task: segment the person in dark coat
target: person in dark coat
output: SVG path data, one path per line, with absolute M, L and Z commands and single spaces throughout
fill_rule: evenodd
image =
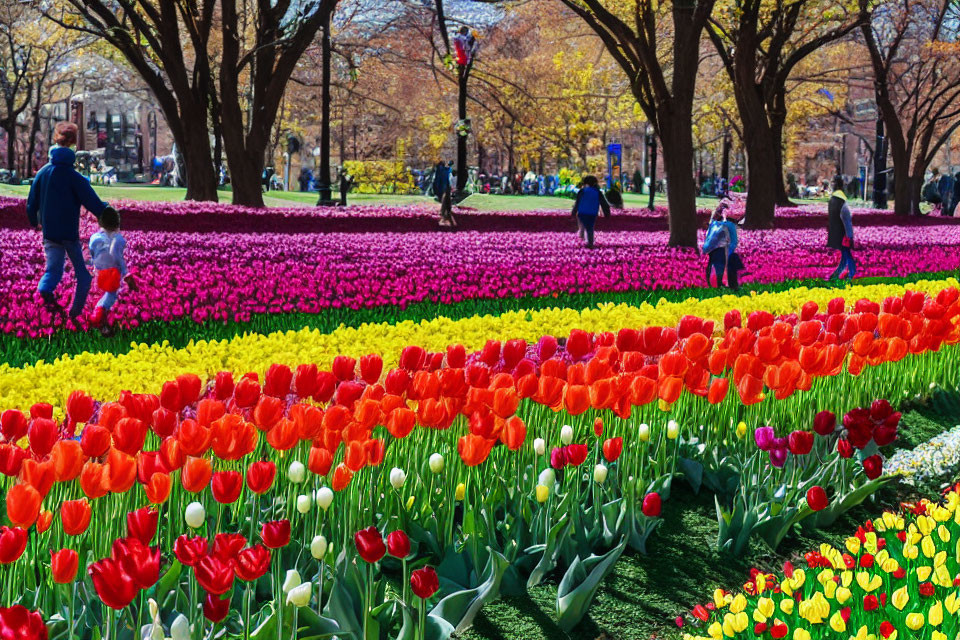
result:
M 954 175 L 954 186 L 952 203 L 950 215 L 955 217 L 955 212 L 957 207 L 960 202 L 960 171 Z
M 70 316 L 76 319 L 82 312 L 93 279 L 85 264 L 79 229 L 81 205 L 98 217 L 110 206 L 98 197 L 87 179 L 74 169 L 75 153 L 72 147 L 76 144 L 78 129 L 74 123 L 62 122 L 56 126 L 54 138 L 56 145 L 50 150 L 50 162 L 40 169 L 31 185 L 27 203 L 27 215 L 31 227 L 42 230 L 46 267 L 37 290 L 50 312 L 63 312 L 54 295 L 54 291 L 62 279 L 66 256 L 71 260 L 77 281 Z
M 597 178 L 591 174 L 583 178 L 582 186 L 577 195 L 572 211 L 572 216 L 578 220 L 579 234 L 581 240 L 585 240 L 587 248 L 594 248 L 594 227 L 599 213 L 602 208 L 604 217 L 610 217 L 610 206 L 599 186 Z
M 943 174 L 938 183 L 938 189 L 942 203 L 940 212 L 942 216 L 952 216 L 954 205 L 953 199 L 954 183 L 953 176 L 948 173 Z
M 827 247 L 840 251 L 840 263 L 828 280 L 839 279 L 846 270 L 847 275 L 845 279 L 852 280 L 856 271 L 856 264 L 852 255 L 854 237 L 851 212 L 847 202 L 847 197 L 843 190 L 843 182 L 842 177 L 838 176 L 834 179 L 834 191 L 828 203 L 828 230 Z

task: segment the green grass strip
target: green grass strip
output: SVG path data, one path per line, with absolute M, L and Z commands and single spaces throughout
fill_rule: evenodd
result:
M 695 287 L 676 290 L 646 290 L 565 294 L 555 296 L 494 299 L 474 299 L 448 304 L 425 301 L 403 308 L 391 305 L 367 309 L 328 309 L 316 314 L 255 314 L 250 321 L 198 324 L 189 318 L 172 321 L 151 321 L 131 330 L 119 330 L 112 337 L 103 337 L 97 332 L 62 331 L 48 338 L 36 339 L 19 338 L 11 334 L 0 335 L 0 349 L 7 363 L 17 367 L 43 360 L 50 361 L 62 355 L 75 355 L 86 351 L 119 354 L 129 351 L 131 343 L 160 343 L 167 341 L 172 348 L 183 348 L 194 340 L 223 340 L 247 333 L 265 334 L 307 328 L 330 332 L 341 326 L 356 327 L 366 323 L 396 323 L 409 320 L 416 321 L 444 316 L 455 320 L 480 315 L 496 316 L 509 311 L 560 308 L 585 309 L 605 303 L 655 304 L 662 299 L 673 302 L 694 298 L 702 300 L 730 293 L 729 289 Z M 843 295 L 844 285 L 816 279 L 804 279 L 765 284 L 748 284 L 741 287 L 740 294 L 771 292 L 780 292 L 798 287 L 819 288 L 836 288 L 838 297 Z M 855 280 L 856 285 L 885 284 L 905 284 L 922 280 L 933 280 L 957 275 L 952 271 L 911 274 L 905 277 L 865 278 Z

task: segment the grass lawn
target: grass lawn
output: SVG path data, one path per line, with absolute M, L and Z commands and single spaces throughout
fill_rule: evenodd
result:
M 546 209 L 569 209 L 573 204 L 569 198 L 546 196 L 491 195 L 475 194 L 463 201 L 461 205 L 483 211 L 511 210 L 520 211 Z M 94 185 L 96 192 L 106 200 L 122 199 L 144 201 L 181 201 L 186 193 L 183 188 L 148 185 L 130 185 L 118 184 L 107 186 Z M 378 194 L 351 194 L 347 199 L 351 205 L 386 206 L 419 205 L 438 206 L 432 198 L 416 195 Z M 272 191 L 264 195 L 265 204 L 269 207 L 314 206 L 319 194 L 311 192 Z M 625 206 L 639 208 L 648 206 L 650 196 L 628 193 L 624 195 Z M 26 197 L 30 189 L 27 185 L 12 186 L 0 184 L 0 195 Z M 718 199 L 709 197 L 697 197 L 698 208 L 711 208 L 716 205 Z M 219 195 L 222 202 L 231 202 L 232 191 L 222 190 Z M 657 194 L 655 204 L 666 206 L 667 200 L 665 195 Z M 823 203 L 823 200 L 797 200 L 799 204 Z

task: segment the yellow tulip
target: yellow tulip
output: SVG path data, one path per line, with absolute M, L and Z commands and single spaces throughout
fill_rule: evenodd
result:
M 811 640 L 811 636 L 809 632 L 802 628 L 798 627 L 795 628 L 792 636 L 792 640 Z
M 859 538 L 855 537 L 847 537 L 845 545 L 847 549 L 852 555 L 856 555 L 860 553 L 861 544 Z
M 939 626 L 943 621 L 943 606 L 942 602 L 938 600 L 929 610 L 927 614 L 927 620 L 930 626 Z
M 791 598 L 785 598 L 780 601 L 779 608 L 784 614 L 788 616 L 792 615 L 795 607 L 795 601 Z
M 909 596 L 906 585 L 896 590 L 892 595 L 891 602 L 897 610 L 902 611 L 909 601 Z
M 461 482 L 457 486 L 455 492 L 455 501 L 463 501 L 465 496 L 465 484 Z
M 732 601 L 729 609 L 732 614 L 736 614 L 744 611 L 747 605 L 747 600 L 745 596 L 741 593 L 736 596 Z
M 757 622 L 762 622 L 773 615 L 775 612 L 775 604 L 771 598 L 767 597 L 762 597 L 758 599 L 756 611 L 762 615 L 764 619 Z
M 921 548 L 926 558 L 931 558 L 935 555 L 936 551 L 936 547 L 932 539 L 929 534 L 924 536 L 921 542 Z
M 717 609 L 721 609 L 725 607 L 728 603 L 725 592 L 721 589 L 717 588 L 714 592 L 714 604 Z
M 924 626 L 925 620 L 923 614 L 919 613 L 908 613 L 905 619 L 905 622 L 908 628 L 915 631 L 918 630 Z
M 836 599 L 839 604 L 843 604 L 852 597 L 852 593 L 849 588 L 844 587 L 839 587 L 836 592 Z
M 840 612 L 838 611 L 833 614 L 830 618 L 829 623 L 831 628 L 836 632 L 841 633 L 847 630 L 846 624 Z
M 932 567 L 924 565 L 916 568 L 916 574 L 920 582 L 926 581 L 930 576 L 933 570 Z

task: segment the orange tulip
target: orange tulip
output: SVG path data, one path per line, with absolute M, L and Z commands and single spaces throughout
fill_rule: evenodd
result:
M 114 448 L 132 456 L 141 451 L 144 445 L 147 432 L 147 425 L 141 420 L 134 418 L 122 418 L 116 424 L 113 429 L 113 444 Z
M 20 472 L 20 479 L 22 483 L 32 486 L 42 498 L 48 494 L 55 480 L 54 468 L 52 462 L 48 460 L 40 462 L 29 458 L 23 461 Z
M 376 425 L 382 422 L 382 416 L 379 402 L 371 399 L 366 399 L 359 402 L 354 411 L 355 419 L 359 425 L 366 430 L 370 430 Z
M 95 499 L 104 496 L 108 491 L 104 478 L 105 465 L 91 461 L 87 461 L 82 468 L 79 480 L 81 489 L 86 496 L 91 499 Z
M 583 363 L 576 363 L 568 367 L 566 371 L 566 380 L 569 385 L 586 385 L 586 370 Z
M 46 510 L 42 510 L 37 519 L 36 524 L 37 532 L 41 534 L 47 531 L 51 527 L 53 516 L 52 512 Z
M 79 535 L 86 531 L 90 524 L 92 512 L 91 506 L 86 498 L 82 498 L 77 500 L 66 501 L 62 503 L 60 512 L 64 533 L 71 536 Z
M 197 493 L 201 491 L 209 485 L 212 474 L 212 466 L 210 460 L 205 458 L 188 457 L 181 471 L 181 483 L 184 489 L 191 493 Z
M 267 433 L 266 440 L 276 451 L 285 451 L 294 447 L 299 441 L 296 425 L 290 419 L 285 418 L 278 420 L 274 425 Z
M 169 497 L 172 486 L 172 480 L 169 474 L 164 472 L 155 472 L 150 478 L 144 488 L 148 501 L 153 504 L 163 504 Z
M 73 440 L 61 440 L 56 443 L 51 451 L 50 457 L 52 464 L 54 477 L 57 482 L 68 482 L 78 477 L 86 460 L 80 442 Z
M 417 413 L 418 420 L 423 425 L 430 428 L 440 428 L 446 417 L 445 407 L 441 401 L 433 398 L 428 398 L 419 402 Z
M 41 495 L 33 486 L 26 484 L 16 484 L 6 493 L 7 516 L 13 526 L 27 529 L 36 522 L 40 512 Z
M 527 432 L 526 426 L 522 419 L 517 416 L 511 416 L 505 423 L 500 435 L 500 439 L 510 450 L 515 451 L 521 447 L 525 439 Z
M 495 389 L 492 407 L 495 414 L 501 418 L 506 419 L 515 414 L 518 407 L 520 399 L 518 393 L 513 387 L 512 382 L 510 387 Z
M 200 401 L 197 406 L 197 420 L 201 426 L 208 427 L 225 415 L 226 411 L 224 403 L 218 400 L 207 398 Z
M 590 407 L 588 386 L 580 385 L 568 384 L 565 389 L 564 396 L 564 409 L 571 415 L 575 416 L 583 413 Z
M 266 395 L 262 395 L 255 408 L 253 414 L 253 421 L 260 430 L 267 431 L 273 427 L 283 416 L 285 408 L 284 401 L 272 396 Z
M 658 395 L 659 399 L 668 404 L 673 404 L 679 397 L 683 389 L 683 381 L 680 377 L 671 376 L 660 379 L 658 386 Z
M 301 403 L 293 405 L 290 409 L 289 414 L 296 427 L 298 438 L 301 440 L 315 440 L 321 437 L 323 430 L 323 420 L 324 414 L 323 410 L 317 407 Z
M 384 441 L 380 439 L 372 439 L 365 442 L 364 447 L 366 455 L 366 464 L 369 466 L 379 466 L 384 461 L 386 445 Z
M 188 456 L 201 456 L 209 449 L 212 438 L 211 430 L 203 426 L 195 420 L 188 419 L 181 422 L 177 432 L 176 437 L 184 454 Z
M 344 456 L 344 463 L 349 470 L 354 473 L 362 469 L 366 464 L 366 452 L 364 447 L 364 443 L 357 441 L 346 442 L 346 448 Z
M 259 433 L 252 423 L 245 421 L 242 416 L 235 414 L 227 414 L 213 422 L 210 431 L 212 452 L 222 460 L 238 460 L 252 452 L 256 447 L 259 437 Z
M 400 407 L 395 409 L 390 413 L 386 423 L 386 427 L 393 437 L 400 439 L 404 438 L 411 433 L 416 423 L 416 414 L 408 408 L 404 407 Z
M 710 385 L 707 398 L 710 404 L 717 404 L 721 402 L 726 398 L 729 388 L 730 378 L 723 377 L 721 378 L 715 378 Z
M 178 470 L 182 467 L 186 459 L 186 455 L 181 446 L 179 440 L 175 437 L 168 437 L 162 441 L 160 449 L 160 456 L 166 469 L 171 472 Z
M 309 452 L 307 466 L 310 471 L 319 476 L 326 476 L 329 472 L 332 466 L 333 460 L 333 455 L 328 449 L 316 446 L 312 446 Z
M 760 402 L 763 398 L 763 384 L 761 380 L 752 375 L 746 374 L 737 385 L 737 389 L 742 401 L 745 405 L 751 405 Z
M 458 439 L 458 452 L 465 465 L 469 467 L 477 466 L 486 460 L 496 440 L 487 439 L 473 434 L 467 434 Z
M 353 473 L 345 464 L 341 463 L 335 468 L 332 480 L 332 489 L 336 492 L 342 490 L 348 486 L 353 476 Z
M 114 493 L 124 493 L 130 490 L 137 478 L 137 466 L 135 458 L 115 448 L 108 452 L 103 478 L 107 489 Z
M 655 380 L 643 376 L 638 375 L 632 381 L 630 385 L 630 402 L 635 406 L 643 406 L 652 402 L 657 397 L 657 384 Z
M 686 339 L 683 348 L 683 353 L 690 362 L 695 362 L 706 356 L 710 353 L 712 346 L 712 340 L 701 333 L 694 333 Z

